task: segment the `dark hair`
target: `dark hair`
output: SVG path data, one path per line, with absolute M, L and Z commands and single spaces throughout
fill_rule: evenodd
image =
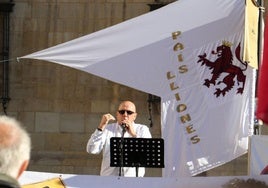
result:
M 244 179 L 243 179 L 236 178 L 232 179 L 221 187 L 226 188 L 268 188 L 268 185 L 264 182 L 259 180 L 253 179 L 255 178 L 250 178 L 246 180 Z

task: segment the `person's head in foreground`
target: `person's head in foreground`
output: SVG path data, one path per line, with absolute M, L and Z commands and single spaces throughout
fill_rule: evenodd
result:
M 31 142 L 30 136 L 17 120 L 14 118 L 3 115 L 0 115 L 0 173 L 2 180 L 6 176 L 17 180 L 26 169 L 28 166 L 30 158 Z
M 268 188 L 268 186 L 265 182 L 252 178 L 250 178 L 246 180 L 244 179 L 243 179 L 236 178 L 232 179 L 221 187 L 226 188 Z

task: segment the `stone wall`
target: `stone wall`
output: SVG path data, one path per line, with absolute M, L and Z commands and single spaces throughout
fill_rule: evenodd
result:
M 90 135 L 96 128 L 103 113 L 110 112 L 114 114 L 119 101 L 127 99 L 132 100 L 136 103 L 138 114 L 137 122 L 149 125 L 148 94 L 109 81 L 92 75 L 53 63 L 26 59 L 17 62 L 15 57 L 20 57 L 93 32 L 145 13 L 149 11 L 148 3 L 156 3 L 153 0 L 30 0 L 15 0 L 14 10 L 11 15 L 10 48 L 10 57 L 14 58 L 10 63 L 10 100 L 7 111 L 9 115 L 15 116 L 22 121 L 30 132 L 33 140 L 32 159 L 28 170 L 50 172 L 98 175 L 100 169 L 101 155 L 90 155 L 85 152 L 86 143 Z M 247 175 L 247 154 L 227 164 L 203 174 L 207 176 L 224 175 Z M 161 133 L 160 126 L 160 105 L 156 102 L 152 107 L 154 124 L 150 129 L 154 137 L 160 137 Z M 161 176 L 161 169 L 147 169 L 147 176 Z

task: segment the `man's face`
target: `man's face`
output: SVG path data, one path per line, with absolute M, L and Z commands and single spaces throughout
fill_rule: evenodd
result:
M 137 115 L 135 105 L 133 103 L 129 102 L 125 102 L 120 105 L 116 114 L 117 120 L 120 125 L 123 121 L 123 123 L 132 124 L 136 118 Z

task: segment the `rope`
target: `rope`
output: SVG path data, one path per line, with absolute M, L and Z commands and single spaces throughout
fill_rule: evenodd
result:
M 18 58 L 14 58 L 5 60 L 0 60 L 0 63 L 2 63 L 16 60 L 16 62 L 20 62 L 19 59 L 19 57 L 16 57 Z

